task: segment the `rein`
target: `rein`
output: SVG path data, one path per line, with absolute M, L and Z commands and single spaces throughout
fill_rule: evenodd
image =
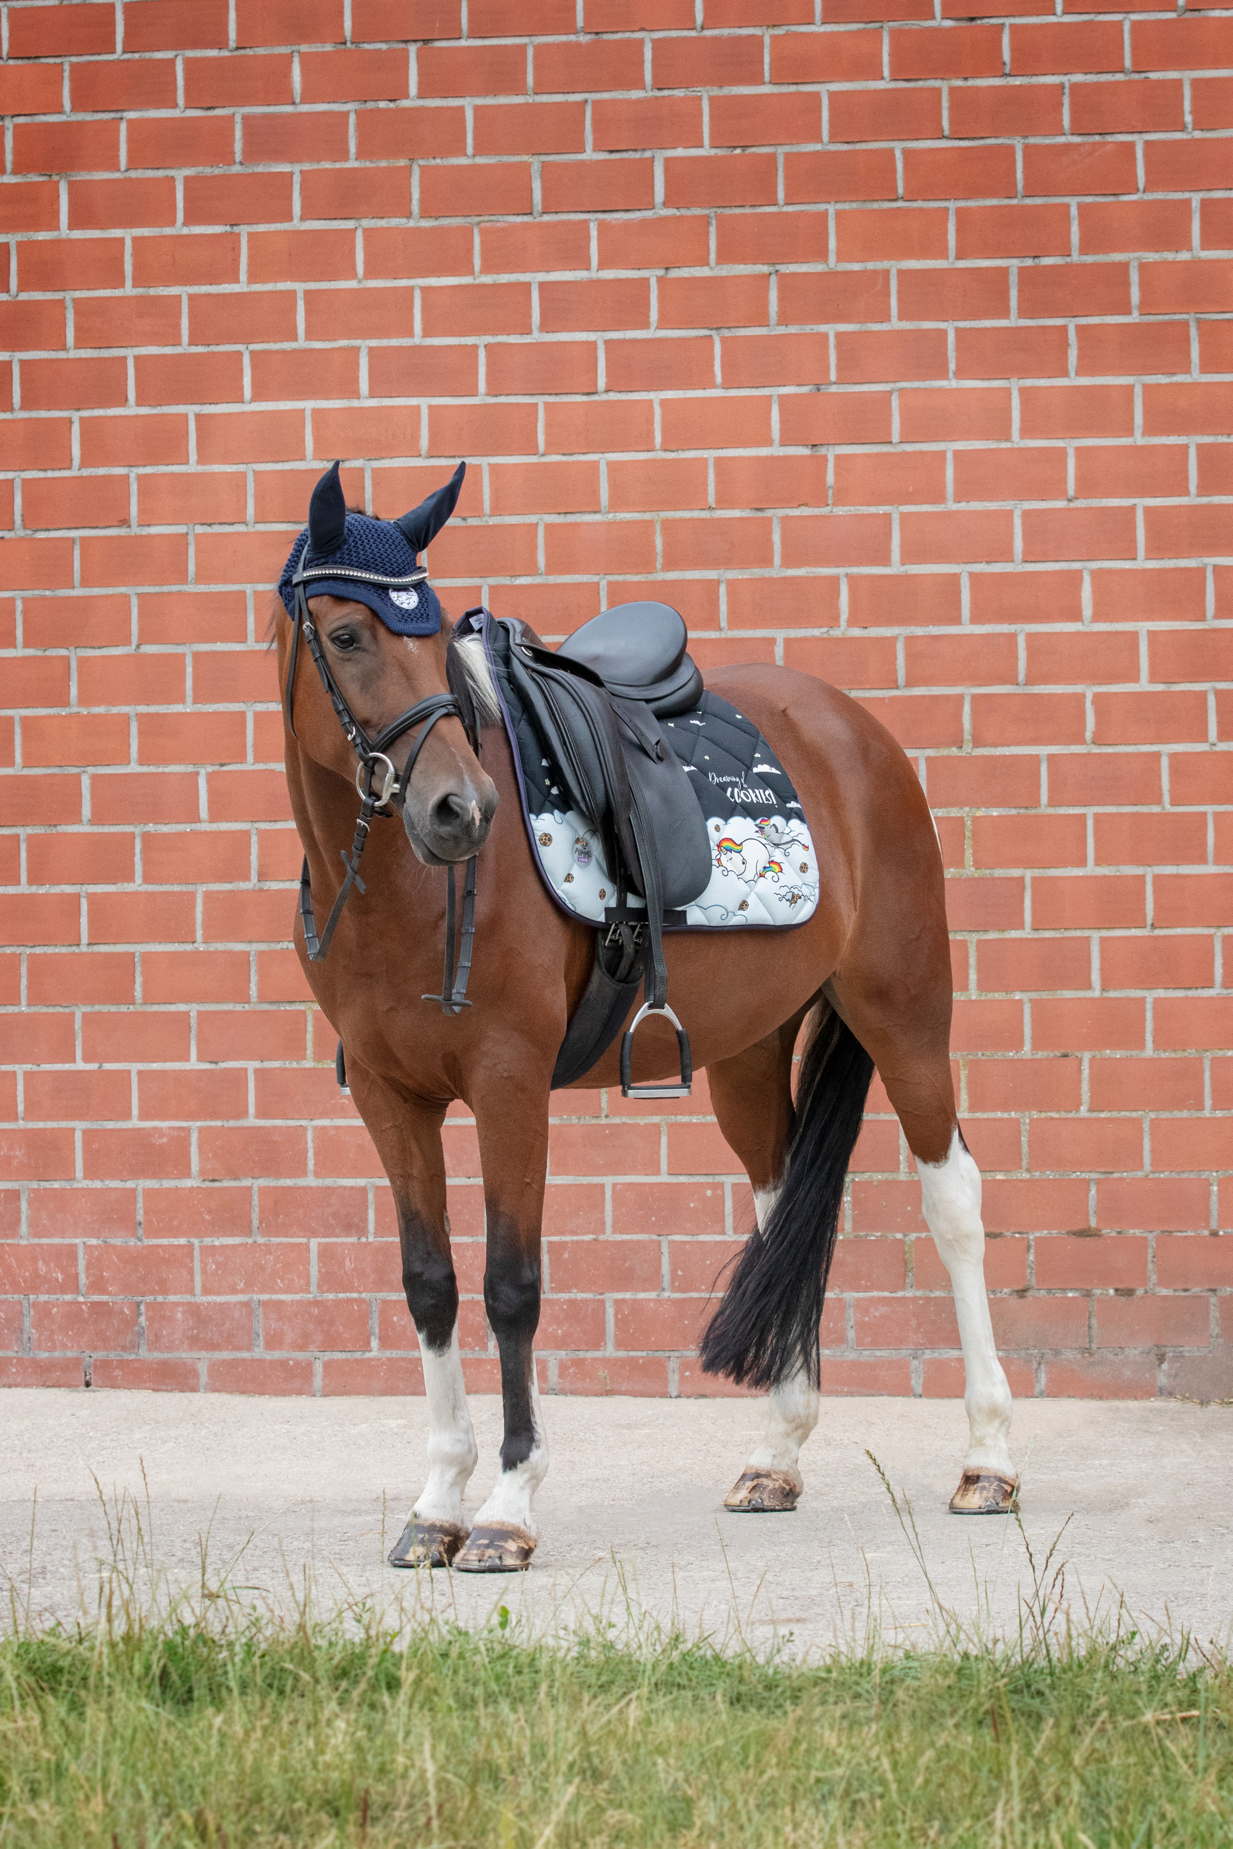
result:
M 461 703 L 453 692 L 433 693 L 406 710 L 371 739 L 352 712 L 331 671 L 306 603 L 305 581 L 325 574 L 300 571 L 294 579 L 296 598 L 284 699 L 288 727 L 295 738 L 293 700 L 301 637 L 306 644 L 345 736 L 357 755 L 355 782 L 361 804 L 350 849 L 340 851 L 345 876 L 324 925 L 319 932 L 312 902 L 308 858 L 304 856 L 299 887 L 299 910 L 308 958 L 318 962 L 326 957 L 334 931 L 353 888 L 368 891 L 359 871 L 374 816 L 388 817 L 404 804 L 415 764 L 436 723 L 451 716 L 466 722 Z M 421 996 L 452 1016 L 471 1004 L 465 997 L 473 955 L 477 858 L 473 856 L 467 864 L 459 923 L 455 865 L 448 865 L 444 961 L 441 993 Z M 401 779 L 387 752 L 404 734 L 419 726 Z M 351 571 L 345 575 L 383 583 L 376 575 Z M 398 583 L 426 580 L 426 569 Z M 478 752 L 478 738 L 467 728 L 472 748 Z

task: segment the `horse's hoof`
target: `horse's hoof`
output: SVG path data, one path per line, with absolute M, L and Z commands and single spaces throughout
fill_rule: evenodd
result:
M 958 1487 L 949 1503 L 949 1512 L 968 1515 L 1012 1514 L 1018 1507 L 1019 1479 L 998 1473 L 978 1470 L 965 1470 Z
M 454 1560 L 455 1571 L 490 1573 L 526 1571 L 537 1544 L 536 1538 L 520 1525 L 509 1522 L 490 1521 L 472 1529 L 462 1550 Z
M 399 1539 L 387 1557 L 389 1565 L 399 1568 L 444 1568 L 450 1566 L 467 1538 L 467 1530 L 456 1524 L 435 1520 L 418 1520 L 413 1516 L 406 1525 Z
M 724 1507 L 732 1512 L 785 1512 L 795 1510 L 803 1487 L 801 1476 L 794 1470 L 753 1468 L 744 1472 L 725 1498 Z

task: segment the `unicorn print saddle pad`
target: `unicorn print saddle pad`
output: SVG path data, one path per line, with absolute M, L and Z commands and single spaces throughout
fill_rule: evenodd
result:
M 692 709 L 661 721 L 664 736 L 690 782 L 705 823 L 712 858 L 709 882 L 693 902 L 664 916 L 665 930 L 775 928 L 799 925 L 812 915 L 818 902 L 819 874 L 814 846 L 802 805 L 772 746 L 748 716 L 708 689 Z M 501 704 L 519 778 L 523 811 L 534 860 L 554 900 L 566 911 L 595 926 L 637 917 L 646 908 L 637 893 L 620 893 L 606 862 L 603 833 L 590 818 L 569 806 L 561 780 L 531 719 L 507 679 L 500 679 Z

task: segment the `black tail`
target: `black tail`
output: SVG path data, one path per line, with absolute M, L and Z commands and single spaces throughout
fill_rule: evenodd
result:
M 874 1062 L 837 1014 L 823 1004 L 801 1061 L 796 1118 L 782 1185 L 765 1225 L 754 1229 L 740 1258 L 724 1298 L 704 1334 L 700 1351 L 704 1370 L 756 1387 L 768 1389 L 801 1367 L 817 1382 L 819 1368 L 819 1329 L 849 1158 L 858 1135 Z

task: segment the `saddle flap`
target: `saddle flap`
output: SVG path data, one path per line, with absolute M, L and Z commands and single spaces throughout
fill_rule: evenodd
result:
M 638 738 L 638 747 L 625 752 L 625 767 L 633 803 L 633 839 L 636 853 L 654 858 L 664 909 L 681 910 L 700 895 L 711 877 L 711 851 L 702 813 L 691 779 L 670 748 L 654 715 L 639 703 L 612 698 L 612 707 L 621 723 Z M 640 863 L 637 868 L 637 889 L 645 895 L 647 880 Z
M 585 669 L 561 668 L 552 652 L 520 642 L 510 651 L 509 670 L 525 709 L 540 738 L 550 764 L 559 770 L 570 802 L 599 826 L 616 821 L 629 807 L 628 787 L 613 715 L 606 693 Z

